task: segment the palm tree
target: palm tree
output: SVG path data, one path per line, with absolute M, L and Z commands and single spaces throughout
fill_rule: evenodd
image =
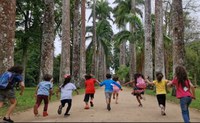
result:
M 152 36 L 151 38 L 152 33 L 151 18 L 151 0 L 145 0 L 145 46 L 144 44 L 145 48 L 145 56 L 144 71 L 144 75 L 147 76 L 147 74 L 152 81 L 153 78 L 153 61 L 152 57 L 153 59 L 152 50 Z
M 13 56 L 14 50 L 14 46 L 15 28 L 15 20 L 16 10 L 15 12 L 16 4 L 16 0 L 9 1 L 3 0 L 1 0 L 0 3 L 1 8 L 0 15 L 0 23 L 1 21 L 0 28 L 0 52 L 1 50 L 0 57 L 0 73 L 2 73 L 6 70 L 13 65 L 14 65 L 14 54 Z
M 162 5 L 163 7 L 162 2 L 162 0 L 157 0 L 155 3 L 155 71 L 158 72 L 156 71 L 161 71 L 164 75 L 165 76 L 164 58 L 164 51 L 163 36 L 163 16 Z
M 63 0 L 62 3 L 62 44 L 61 55 L 60 72 L 60 76 L 59 78 L 60 82 L 59 80 L 60 83 L 63 82 L 63 78 L 64 74 L 70 74 L 70 0 Z
M 173 73 L 174 71 L 176 66 L 180 65 L 184 65 L 185 55 L 184 38 L 184 27 L 183 23 L 184 19 L 183 20 L 183 15 L 182 0 L 173 0 L 172 5 L 172 16 L 173 32 L 173 37 L 172 35 L 173 39 Z
M 75 0 L 74 3 L 75 1 L 74 10 L 74 23 L 73 38 L 73 54 L 72 67 L 72 71 L 73 79 L 77 86 L 79 87 L 81 86 L 80 83 L 80 43 L 79 36 L 80 38 L 79 33 L 79 10 L 80 0 Z
M 54 0 L 44 0 L 45 5 L 43 25 L 43 36 L 41 50 L 41 55 L 40 72 L 40 81 L 41 81 L 44 74 L 48 74 L 53 75 L 53 67 L 54 49 L 54 38 L 55 40 L 54 31 Z

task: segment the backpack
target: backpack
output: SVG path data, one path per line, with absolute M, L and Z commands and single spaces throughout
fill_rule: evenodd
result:
M 4 89 L 8 88 L 11 84 L 9 83 L 12 81 L 13 77 L 11 72 L 7 72 L 3 73 L 0 77 L 0 89 Z
M 143 78 L 141 76 L 137 78 L 137 81 L 136 86 L 141 89 L 145 89 L 146 88 L 146 84 Z

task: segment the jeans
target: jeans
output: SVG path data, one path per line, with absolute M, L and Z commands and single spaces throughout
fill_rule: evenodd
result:
M 182 113 L 182 116 L 185 123 L 189 123 L 190 122 L 189 109 L 188 109 L 190 104 L 192 100 L 192 98 L 190 97 L 182 97 L 180 100 L 180 105 Z

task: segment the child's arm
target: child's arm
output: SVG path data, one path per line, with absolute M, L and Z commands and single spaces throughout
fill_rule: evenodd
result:
M 196 99 L 195 92 L 195 86 L 190 82 L 189 81 L 191 91 L 192 93 L 192 98 L 195 99 Z
M 25 89 L 25 85 L 23 81 L 19 83 L 20 85 L 20 91 L 21 89 L 20 94 L 21 95 L 23 95 L 24 89 Z
M 146 82 L 151 85 L 154 85 L 154 83 L 149 81 L 148 79 L 145 79 Z
M 59 97 L 60 87 L 59 87 L 56 92 L 56 97 L 58 98 Z
M 127 82 L 123 84 L 124 86 L 129 84 L 133 84 L 135 82 L 133 81 L 129 81 L 131 82 Z
M 51 88 L 49 91 L 49 100 L 51 100 L 51 97 L 53 93 L 53 89 Z
M 77 94 L 78 96 L 79 94 L 79 93 L 77 89 L 75 89 L 75 90 Z

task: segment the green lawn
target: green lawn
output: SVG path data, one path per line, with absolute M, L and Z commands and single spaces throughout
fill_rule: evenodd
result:
M 25 110 L 29 109 L 33 107 L 36 101 L 35 96 L 34 98 L 35 88 L 26 88 L 22 97 L 21 95 L 20 97 L 19 92 L 21 91 L 16 91 L 17 100 L 18 102 L 14 112 L 24 111 Z M 6 100 L 6 102 L 3 107 L 2 109 L 1 107 L 0 113 L 0 117 L 4 116 L 9 105 L 9 104 Z M 52 97 L 51 102 L 54 101 L 58 101 L 59 99 L 58 100 L 55 94 Z M 79 89 L 78 92 L 79 90 L 79 94 L 80 94 L 84 93 L 84 89 Z M 75 92 L 72 94 L 76 94 Z M 57 88 L 58 87 L 54 88 L 57 89 Z
M 200 99 L 198 95 L 200 95 L 200 88 L 197 88 L 195 92 L 196 92 L 196 99 L 192 101 L 191 105 L 190 106 L 190 107 L 200 110 Z M 179 99 L 175 98 L 177 97 L 171 96 L 171 91 L 170 89 L 170 93 L 167 94 L 167 100 L 177 103 L 179 103 Z M 155 92 L 152 90 L 146 90 L 145 93 L 150 95 L 154 95 L 155 97 Z

